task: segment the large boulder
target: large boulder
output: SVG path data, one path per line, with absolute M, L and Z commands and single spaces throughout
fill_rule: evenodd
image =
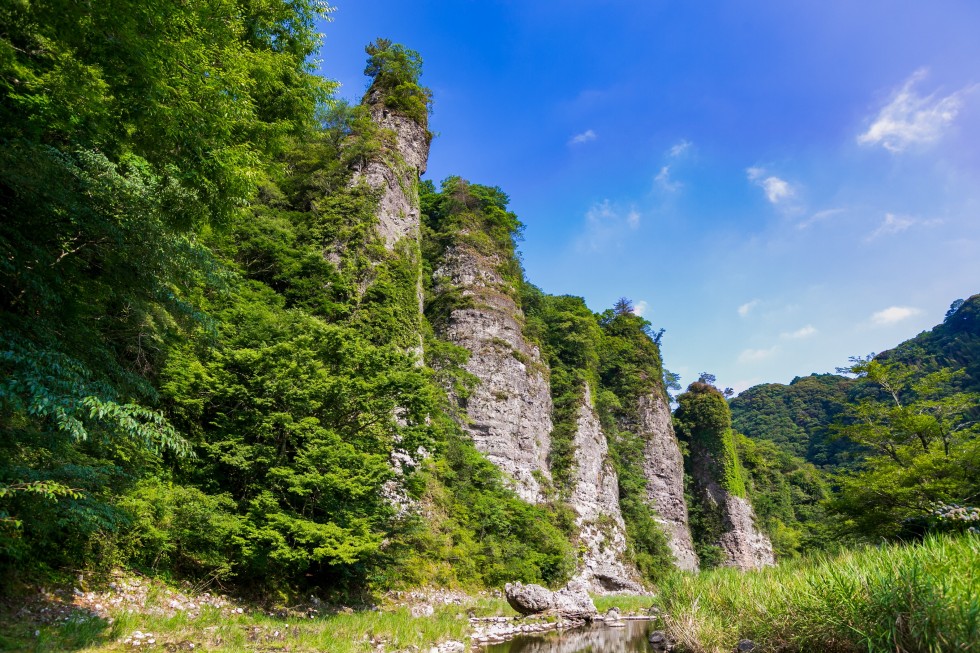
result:
M 598 613 L 597 609 L 587 590 L 587 586 L 582 581 L 571 581 L 563 588 L 554 593 L 555 603 L 555 612 L 562 617 L 570 619 L 581 619 L 592 620 Z
M 509 604 L 522 615 L 527 615 L 547 613 L 555 614 L 569 620 L 592 620 L 598 613 L 584 583 L 577 581 L 572 581 L 565 587 L 555 592 L 536 584 L 525 585 L 519 582 L 505 585 L 505 594 Z
M 505 594 L 509 604 L 516 611 L 523 615 L 539 614 L 554 609 L 554 593 L 546 588 L 535 584 L 524 585 L 520 582 L 505 585 Z

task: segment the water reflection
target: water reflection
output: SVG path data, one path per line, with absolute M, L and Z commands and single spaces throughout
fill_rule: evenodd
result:
M 484 653 L 626 653 L 649 652 L 651 648 L 647 641 L 648 632 L 653 629 L 649 621 L 626 621 L 624 627 L 609 627 L 601 624 L 593 627 L 574 630 L 563 633 L 552 632 L 546 634 L 522 636 L 504 643 L 491 645 L 480 650 Z

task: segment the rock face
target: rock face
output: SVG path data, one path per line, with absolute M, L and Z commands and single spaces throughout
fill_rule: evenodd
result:
M 352 180 L 354 184 L 364 182 L 369 186 L 380 191 L 378 210 L 379 223 L 377 229 L 388 250 L 392 250 L 400 240 L 407 237 L 417 242 L 420 231 L 420 213 L 417 187 L 420 175 L 425 172 L 429 150 L 430 136 L 426 125 L 406 116 L 390 111 L 383 102 L 381 93 L 375 89 L 371 89 L 364 100 L 375 123 L 381 128 L 383 138 L 389 139 L 384 156 L 368 161 L 360 170 L 356 170 Z
M 411 325 L 411 331 L 418 335 L 409 346 L 421 364 L 423 353 L 423 340 L 421 324 L 424 302 L 420 245 L 421 221 L 418 187 L 420 176 L 426 171 L 431 135 L 425 123 L 390 110 L 385 104 L 381 90 L 372 87 L 363 100 L 380 132 L 384 146 L 380 155 L 367 160 L 360 169 L 355 169 L 350 182 L 352 186 L 365 184 L 378 193 L 376 232 L 389 252 L 400 247 L 399 252 L 415 261 L 414 293 L 418 310 L 416 314 L 403 316 Z M 326 258 L 339 264 L 340 254 L 330 252 Z
M 580 568 L 575 578 L 586 584 L 591 591 L 600 593 L 619 591 L 643 592 L 636 569 L 621 558 L 626 548 L 625 526 L 618 502 L 618 477 L 608 455 L 608 444 L 592 404 L 590 389 L 587 384 L 578 415 L 577 428 L 573 442 L 576 455 L 576 463 L 573 489 L 568 501 L 577 514 L 576 525 L 579 530 L 579 541 L 584 547 L 579 562 Z
M 509 604 L 518 612 L 523 615 L 546 613 L 555 614 L 566 619 L 591 621 L 598 613 L 585 584 L 577 581 L 571 581 L 563 588 L 554 593 L 539 585 L 524 585 L 520 582 L 513 584 L 508 583 L 505 587 L 505 594 Z
M 725 565 L 744 570 L 757 569 L 776 564 L 771 542 L 768 537 L 757 528 L 753 509 L 749 501 L 744 498 L 730 494 L 717 481 L 710 472 L 716 466 L 709 452 L 702 450 L 693 451 L 693 473 L 695 482 L 708 504 L 720 513 L 722 525 L 722 534 L 718 543 L 725 555 Z
M 695 551 L 689 527 L 688 510 L 684 495 L 684 469 L 683 458 L 673 428 L 670 409 L 664 397 L 659 393 L 653 393 L 639 398 L 640 431 L 646 441 L 643 466 L 646 479 L 648 500 L 657 512 L 668 538 L 668 542 L 678 567 L 683 570 L 696 571 L 700 565 Z
M 524 338 L 522 330 L 523 314 L 498 270 L 501 263 L 496 257 L 482 255 L 471 247 L 461 245 L 451 247 L 444 257 L 444 264 L 433 274 L 435 284 L 450 284 L 461 290 L 470 306 L 453 310 L 442 335 L 452 342 L 470 351 L 472 355 L 464 368 L 480 380 L 464 405 L 469 421 L 461 426 L 472 436 L 475 446 L 514 481 L 514 489 L 522 498 L 532 503 L 540 501 L 542 496 L 539 478 L 551 479 L 546 457 L 550 447 L 552 405 L 549 386 L 539 351 Z
M 729 496 L 725 505 L 724 520 L 725 532 L 720 540 L 720 544 L 725 553 L 729 565 L 745 570 L 756 569 L 776 564 L 771 542 L 768 537 L 756 527 L 754 512 L 750 503 L 742 497 Z

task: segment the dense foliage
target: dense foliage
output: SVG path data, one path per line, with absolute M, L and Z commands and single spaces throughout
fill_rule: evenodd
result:
M 380 38 L 366 46 L 365 50 L 369 57 L 364 73 L 373 80 L 370 91 L 366 97 L 371 98 L 373 92 L 377 94 L 376 100 L 380 100 L 388 109 L 399 112 L 415 120 L 421 124 L 425 124 L 431 102 L 431 91 L 418 83 L 422 72 L 422 58 L 418 52 L 384 38 Z
M 954 302 L 941 325 L 876 356 L 856 357 L 836 375 L 815 375 L 795 380 L 788 386 L 768 384 L 749 389 L 731 402 L 733 421 L 752 439 L 741 444 L 748 452 L 769 441 L 778 448 L 780 458 L 799 471 L 808 470 L 799 480 L 816 473 L 795 456 L 802 456 L 821 466 L 827 483 L 834 489 L 822 509 L 811 510 L 812 499 L 820 495 L 812 482 L 800 487 L 792 504 L 794 520 L 773 522 L 774 513 L 762 520 L 775 542 L 800 542 L 791 548 L 822 546 L 835 538 L 917 538 L 929 531 L 968 528 L 967 522 L 947 518 L 958 510 L 971 511 L 980 496 L 978 477 L 978 425 L 980 421 L 977 367 L 980 356 L 980 295 Z M 775 491 L 778 485 L 762 478 L 752 482 Z M 766 515 L 772 502 L 763 496 L 760 513 Z M 786 518 L 790 513 L 784 508 L 779 512 Z
M 91 5 L 55 0 L 26 3 L 5 3 L 0 10 L 0 342 L 0 428 L 2 432 L 0 519 L 5 530 L 0 550 L 7 562 L 33 557 L 57 563 L 77 559 L 102 533 L 120 530 L 126 517 L 112 506 L 112 496 L 160 458 L 189 451 L 187 442 L 161 411 L 155 385 L 175 335 L 208 323 L 197 305 L 196 289 L 205 285 L 218 292 L 225 282 L 224 271 L 197 236 L 209 225 L 234 221 L 285 140 L 309 127 L 330 85 L 311 74 L 307 58 L 317 45 L 313 19 L 330 10 L 324 5 L 306 1 L 235 3 L 218 0 L 182 5 L 112 1 Z
M 851 461 L 857 449 L 852 442 L 834 438 L 831 426 L 844 410 L 854 381 L 840 375 L 815 374 L 793 379 L 789 385 L 775 384 L 761 384 L 745 390 L 730 401 L 734 429 L 756 440 L 770 440 L 783 451 L 819 466 L 836 467 Z
M 833 547 L 832 529 L 825 505 L 830 496 L 831 488 L 825 474 L 813 465 L 782 450 L 772 442 L 752 439 L 736 432 L 735 437 L 738 456 L 746 478 L 747 488 L 760 529 L 770 537 L 777 560 L 791 559 L 810 551 Z
M 970 381 L 964 369 L 941 368 L 924 374 L 922 367 L 910 367 L 900 363 L 870 359 L 855 362 L 850 369 L 857 377 L 858 399 L 848 407 L 849 421 L 838 426 L 838 434 L 861 445 L 869 451 L 858 467 L 838 476 L 839 492 L 830 506 L 832 510 L 846 519 L 841 526 L 848 531 L 875 537 L 918 537 L 929 525 L 932 512 L 941 504 L 975 504 L 980 495 L 980 394 L 965 390 Z
M 688 502 L 691 533 L 702 568 L 711 568 L 724 562 L 723 553 L 719 544 L 725 528 L 724 507 L 720 502 L 721 498 L 710 488 L 716 485 L 723 492 L 736 497 L 747 498 L 746 476 L 736 446 L 736 435 L 731 426 L 731 413 L 724 395 L 702 376 L 703 381 L 697 381 L 689 385 L 687 391 L 677 397 L 678 407 L 673 417 L 677 435 L 689 450 L 685 460 L 685 490 Z
M 105 2 L 83 17 L 71 3 L 43 2 L 5 7 L 2 37 L 3 153 L 0 161 L 3 369 L 0 385 L 0 527 L 3 570 L 32 565 L 126 564 L 183 577 L 231 579 L 240 587 L 350 591 L 430 582 L 479 586 L 514 579 L 552 584 L 567 578 L 574 560 L 562 514 L 520 501 L 491 464 L 462 436 L 444 386 L 463 396 L 472 382 L 460 368 L 466 353 L 435 338 L 418 313 L 419 244 L 409 239 L 389 250 L 376 234 L 377 193 L 353 175 L 370 160 L 398 166 L 390 135 L 373 121 L 368 109 L 327 100 L 328 84 L 310 74 L 306 60 L 317 44 L 312 21 L 326 5 L 272 1 L 255 3 L 204 2 L 180 8 Z M 419 85 L 421 58 L 401 45 L 379 40 L 368 47 L 369 98 L 424 124 L 430 93 Z M 487 218 L 473 233 L 508 245 L 518 224 L 499 189 L 473 187 Z M 419 360 L 420 338 L 426 340 L 426 365 Z

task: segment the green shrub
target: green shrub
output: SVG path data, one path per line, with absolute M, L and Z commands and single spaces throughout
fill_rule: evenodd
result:
M 208 495 L 194 487 L 178 485 L 153 478 L 140 482 L 118 502 L 118 507 L 127 513 L 132 522 L 121 537 L 120 547 L 128 559 L 146 569 L 169 572 L 194 578 L 212 577 L 221 580 L 234 575 L 246 548 L 245 522 L 236 512 L 237 505 L 228 494 Z

